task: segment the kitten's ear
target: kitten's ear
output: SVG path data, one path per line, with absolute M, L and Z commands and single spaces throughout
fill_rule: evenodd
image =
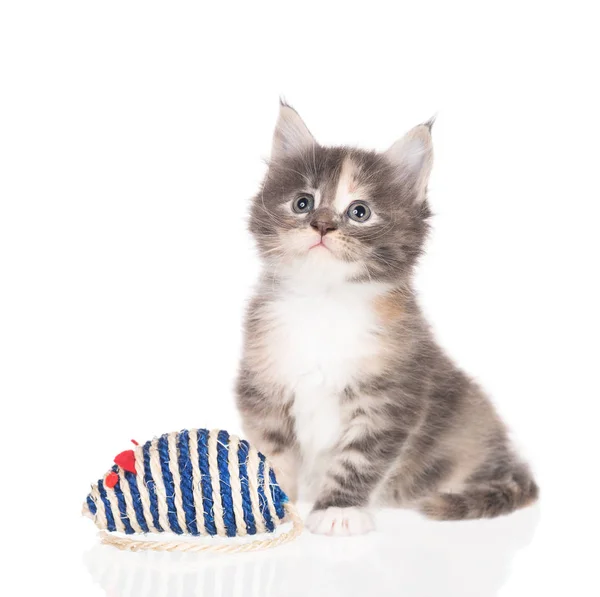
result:
M 289 155 L 299 153 L 317 143 L 297 112 L 290 106 L 281 101 L 278 120 L 274 131 L 271 155 L 271 159 L 277 159 Z
M 422 201 L 425 197 L 427 186 L 433 163 L 433 147 L 431 133 L 433 120 L 412 128 L 404 137 L 394 143 L 385 153 L 387 157 L 397 170 L 398 178 L 409 181 L 414 184 L 417 192 L 417 200 Z

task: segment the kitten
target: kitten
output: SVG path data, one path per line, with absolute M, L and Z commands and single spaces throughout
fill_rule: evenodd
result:
M 416 301 L 411 277 L 428 232 L 429 209 L 426 194 L 432 163 L 431 122 L 416 127 L 384 153 L 318 145 L 298 114 L 289 105 L 281 104 L 268 172 L 251 209 L 250 229 L 257 242 L 263 263 L 262 276 L 247 313 L 244 348 L 237 385 L 237 402 L 248 438 L 274 462 L 281 485 L 293 501 L 300 490 L 314 505 L 306 526 L 315 533 L 355 534 L 369 531 L 374 525 L 366 507 L 376 504 L 415 508 L 431 518 L 443 520 L 471 519 L 505 514 L 536 501 L 538 490 L 526 465 L 514 454 L 505 427 L 487 397 L 444 353 L 436 343 Z

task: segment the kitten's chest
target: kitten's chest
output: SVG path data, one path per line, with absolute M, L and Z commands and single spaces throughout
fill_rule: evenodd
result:
M 302 450 L 304 486 L 306 491 L 319 480 L 327 461 L 326 454 L 339 438 L 343 424 L 343 393 L 345 388 L 353 384 L 376 366 L 380 349 L 380 330 L 373 306 L 376 289 L 361 287 L 351 290 L 345 288 L 322 292 L 290 292 L 270 304 L 265 345 L 268 355 L 268 376 L 282 386 L 293 396 L 292 412 L 297 440 Z
M 281 384 L 293 392 L 305 388 L 317 387 L 324 391 L 340 392 L 374 364 L 380 349 L 379 328 L 373 305 L 375 289 L 359 287 L 351 290 L 345 288 L 319 292 L 291 293 L 285 294 L 270 305 L 267 347 L 272 368 L 271 375 Z

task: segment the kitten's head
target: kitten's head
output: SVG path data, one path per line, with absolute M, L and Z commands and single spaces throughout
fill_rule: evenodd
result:
M 427 231 L 427 220 L 430 214 L 426 196 L 427 184 L 432 164 L 431 123 L 415 127 L 383 153 L 342 147 L 324 147 L 318 144 L 296 111 L 282 103 L 275 131 L 269 169 L 258 195 L 254 198 L 251 213 L 250 228 L 256 239 L 263 259 L 282 275 L 287 268 L 303 268 L 329 276 L 360 280 L 399 281 L 410 275 L 413 266 L 422 249 Z

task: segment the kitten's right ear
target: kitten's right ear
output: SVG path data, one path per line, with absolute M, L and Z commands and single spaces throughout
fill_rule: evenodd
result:
M 274 131 L 271 155 L 271 159 L 278 159 L 287 156 L 299 153 L 317 143 L 297 112 L 290 106 L 281 101 L 278 120 Z
M 385 152 L 386 156 L 395 167 L 398 178 L 412 182 L 416 190 L 417 201 L 422 201 L 425 197 L 428 180 L 431 172 L 433 160 L 433 147 L 431 135 L 431 129 L 433 125 L 434 119 L 431 120 L 412 129 L 402 138 L 397 141 Z

